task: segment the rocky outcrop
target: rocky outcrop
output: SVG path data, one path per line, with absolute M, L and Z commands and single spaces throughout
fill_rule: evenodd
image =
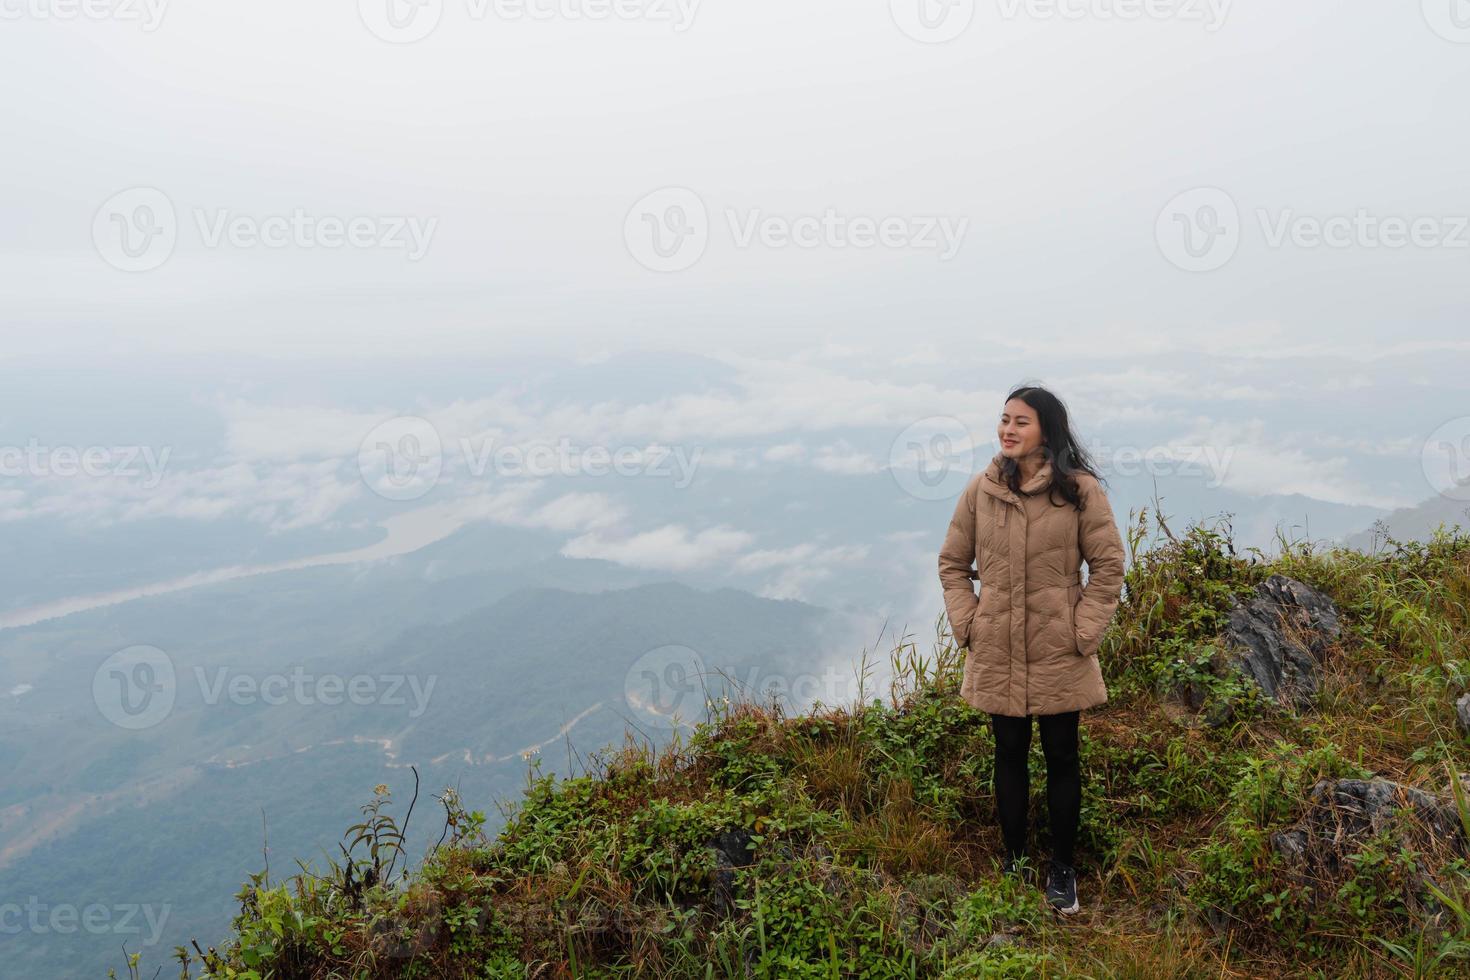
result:
M 1252 678 L 1265 694 L 1284 706 L 1300 709 L 1310 706 L 1319 688 L 1322 660 L 1328 647 L 1339 640 L 1342 631 L 1338 610 L 1328 596 L 1298 581 L 1276 573 L 1256 587 L 1256 595 L 1248 602 L 1234 601 L 1228 625 L 1221 637 L 1225 666 Z
M 1392 826 L 1397 826 L 1423 838 L 1422 843 L 1440 842 L 1458 848 L 1464 848 L 1464 831 L 1453 799 L 1384 779 L 1344 779 L 1320 779 L 1310 792 L 1308 812 L 1296 828 L 1273 835 L 1273 846 L 1284 856 L 1306 853 L 1314 838 L 1332 842 L 1335 847 L 1356 842 Z
M 1314 885 L 1320 897 L 1331 897 L 1333 890 L 1322 885 L 1353 872 L 1349 858 L 1358 852 L 1369 838 L 1386 830 L 1424 856 L 1466 856 L 1467 838 L 1453 798 L 1383 779 L 1343 779 L 1319 779 L 1309 794 L 1307 811 L 1294 827 L 1271 834 L 1271 846 L 1300 881 Z M 1441 911 L 1425 884 L 1433 879 L 1426 863 L 1415 860 L 1404 880 L 1406 905 L 1431 916 Z
M 1455 703 L 1456 721 L 1459 731 L 1463 734 L 1470 735 L 1470 693 L 1465 693 Z

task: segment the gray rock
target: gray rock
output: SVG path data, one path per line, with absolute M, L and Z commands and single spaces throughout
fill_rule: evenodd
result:
M 1321 868 L 1333 873 L 1344 867 L 1346 857 L 1357 850 L 1365 839 L 1395 824 L 1426 850 L 1449 849 L 1465 854 L 1467 841 L 1453 798 L 1432 793 L 1384 779 L 1343 779 L 1320 779 L 1310 792 L 1307 812 L 1295 827 L 1271 834 L 1271 847 L 1291 865 L 1301 868 Z
M 709 842 L 709 846 L 720 852 L 731 866 L 743 866 L 751 863 L 751 851 L 753 836 L 750 831 L 743 829 L 726 830 L 717 835 Z
M 707 844 L 714 852 L 715 870 L 711 902 L 720 913 L 727 915 L 733 913 L 735 906 L 735 869 L 749 866 L 752 862 L 751 852 L 752 834 L 744 828 L 721 832 Z
M 1402 879 L 1404 906 L 1414 912 L 1426 928 L 1436 927 L 1445 913 L 1430 889 L 1442 859 L 1452 856 L 1464 857 L 1470 850 L 1453 798 L 1382 779 L 1324 779 L 1317 782 L 1310 793 L 1308 810 L 1295 827 L 1271 834 L 1271 847 L 1303 883 L 1311 885 L 1319 901 L 1330 900 L 1335 882 L 1354 872 L 1349 858 L 1358 852 L 1367 838 L 1385 829 L 1396 828 L 1395 838 L 1410 844 L 1426 860 L 1412 859 Z
M 1465 693 L 1455 703 L 1456 719 L 1458 727 L 1462 734 L 1470 734 L 1470 693 Z
M 1462 834 L 1459 818 L 1452 800 L 1409 786 L 1382 779 L 1340 779 L 1335 780 L 1320 780 L 1314 786 L 1312 798 L 1320 815 L 1331 810 L 1336 818 L 1332 826 L 1352 836 L 1376 833 L 1406 812 L 1410 812 L 1418 824 L 1443 840 Z
M 1274 851 L 1285 859 L 1290 865 L 1300 865 L 1305 863 L 1307 859 L 1307 848 L 1311 838 L 1306 830 L 1299 829 L 1272 833 L 1271 842 Z
M 1319 688 L 1321 661 L 1328 647 L 1342 636 L 1339 612 L 1328 596 L 1294 579 L 1276 573 L 1256 587 L 1256 595 L 1248 602 L 1235 601 L 1230 613 L 1230 622 L 1222 636 L 1226 666 L 1250 677 L 1267 695 L 1284 706 L 1300 709 L 1310 706 Z

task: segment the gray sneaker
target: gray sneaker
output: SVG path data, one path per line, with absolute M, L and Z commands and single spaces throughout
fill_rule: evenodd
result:
M 1052 860 L 1045 889 L 1047 899 L 1055 911 L 1065 915 L 1069 915 L 1078 912 L 1080 907 L 1077 896 L 1076 877 L 1075 869 L 1070 865 Z
M 1037 879 L 1036 867 L 1024 858 L 1019 859 L 1007 859 L 1003 865 L 1002 870 L 1004 874 L 1018 878 L 1024 884 L 1030 886 L 1035 884 Z

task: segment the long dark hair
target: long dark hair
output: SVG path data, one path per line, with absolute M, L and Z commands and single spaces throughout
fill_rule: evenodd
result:
M 1077 478 L 1078 473 L 1086 473 L 1101 481 L 1096 465 L 1081 445 L 1070 425 L 1067 409 L 1061 400 L 1047 389 L 1034 385 L 1023 385 L 1013 390 L 1005 401 L 1019 398 L 1036 412 L 1043 437 L 1042 451 L 1052 467 L 1052 480 L 1045 490 L 1054 506 L 1063 506 L 1055 501 L 1053 495 L 1058 494 L 1079 511 L 1083 509 Z M 1001 476 L 1013 493 L 1021 494 L 1019 466 L 1014 458 L 1006 457 L 1002 463 Z

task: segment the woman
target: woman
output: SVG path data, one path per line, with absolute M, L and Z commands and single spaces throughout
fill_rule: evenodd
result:
M 1047 799 L 1054 848 L 1045 891 L 1052 906 L 1066 915 L 1079 910 L 1073 861 L 1081 798 L 1077 726 L 1081 710 L 1103 704 L 1108 696 L 1097 657 L 1102 636 L 1119 603 L 1123 578 L 1123 542 L 1094 467 L 1072 433 L 1064 405 L 1045 388 L 1026 386 L 1013 391 L 1004 405 L 997 431 L 1001 447 L 986 469 L 969 481 L 955 509 L 938 561 L 949 623 L 957 644 L 966 650 L 961 695 L 974 708 L 989 713 L 995 741 L 994 796 L 1006 852 L 1005 870 L 1013 873 L 1025 851 L 1029 789 L 1028 755 L 1032 714 L 1037 715 L 1047 769 Z M 1088 585 L 1081 585 L 1080 565 L 1088 563 Z M 981 581 L 978 599 L 970 580 Z

